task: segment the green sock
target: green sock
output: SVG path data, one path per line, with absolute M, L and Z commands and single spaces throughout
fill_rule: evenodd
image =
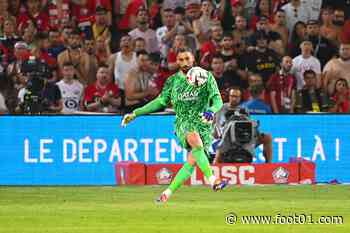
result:
M 172 193 L 176 191 L 191 175 L 193 173 L 195 166 L 191 165 L 187 162 L 185 163 L 184 163 L 182 167 L 176 175 L 175 177 L 169 186 L 169 190 L 170 189 Z
M 203 147 L 197 147 L 192 149 L 192 154 L 196 161 L 197 166 L 198 166 L 204 175 L 209 181 L 212 176 L 213 178 L 213 172 L 210 166 L 209 161 L 207 157 Z

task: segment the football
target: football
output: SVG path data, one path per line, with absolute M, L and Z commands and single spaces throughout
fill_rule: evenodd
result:
M 194 86 L 201 86 L 207 82 L 208 78 L 208 71 L 200 67 L 192 67 L 187 73 L 187 79 L 188 83 Z

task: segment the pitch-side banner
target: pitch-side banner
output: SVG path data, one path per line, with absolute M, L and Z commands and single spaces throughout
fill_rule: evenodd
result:
M 36 117 L 28 116 L 0 116 L 0 185 L 110 185 L 115 184 L 114 164 L 123 161 L 132 161 L 148 163 L 183 163 L 186 159 L 186 153 L 179 145 L 173 130 L 174 116 L 156 116 L 139 117 L 126 128 L 120 128 L 121 117 L 117 116 L 42 116 Z M 321 182 L 327 182 L 335 179 L 341 182 L 350 182 L 350 115 L 260 115 L 253 117 L 260 120 L 260 131 L 272 133 L 273 137 L 274 162 L 287 162 L 292 158 L 300 157 L 316 162 L 316 181 Z M 264 162 L 260 146 L 257 150 L 256 163 Z

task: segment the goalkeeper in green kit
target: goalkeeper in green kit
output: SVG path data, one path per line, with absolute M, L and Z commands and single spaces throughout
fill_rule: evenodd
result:
M 208 149 L 212 141 L 212 122 L 214 117 L 214 113 L 220 110 L 223 104 L 216 82 L 212 74 L 205 70 L 199 67 L 193 67 L 194 61 L 194 56 L 189 50 L 180 50 L 177 55 L 177 63 L 179 66 L 179 71 L 175 74 L 168 78 L 160 95 L 155 99 L 141 108 L 136 109 L 131 113 L 124 116 L 122 122 L 122 126 L 126 126 L 127 124 L 138 116 L 154 112 L 164 108 L 171 104 L 176 114 L 175 127 L 176 134 L 180 141 L 182 147 L 187 149 L 188 153 L 187 160 L 174 178 L 169 186 L 160 196 L 157 200 L 159 202 L 166 202 L 169 198 L 191 175 L 197 165 L 209 182 L 214 191 L 222 190 L 227 184 L 227 181 L 221 180 L 214 176 L 208 160 Z

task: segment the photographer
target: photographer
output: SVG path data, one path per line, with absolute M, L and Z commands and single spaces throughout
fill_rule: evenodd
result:
M 28 60 L 24 61 L 21 67 L 21 71 L 25 81 L 25 87 L 20 90 L 18 94 L 19 104 L 16 109 L 16 113 L 29 114 L 56 113 L 60 112 L 62 108 L 62 103 L 60 91 L 56 85 L 50 69 L 47 64 L 34 57 L 30 57 Z
M 229 92 L 229 102 L 224 104 L 223 108 L 215 115 L 215 128 L 214 137 L 221 139 L 217 148 L 215 158 L 213 163 L 234 162 L 251 162 L 255 156 L 255 148 L 263 143 L 263 154 L 267 163 L 272 162 L 272 138 L 270 134 L 262 133 L 258 131 L 258 122 L 251 120 L 248 113 L 244 109 L 240 109 L 239 105 L 241 100 L 241 92 L 239 88 L 231 88 Z

